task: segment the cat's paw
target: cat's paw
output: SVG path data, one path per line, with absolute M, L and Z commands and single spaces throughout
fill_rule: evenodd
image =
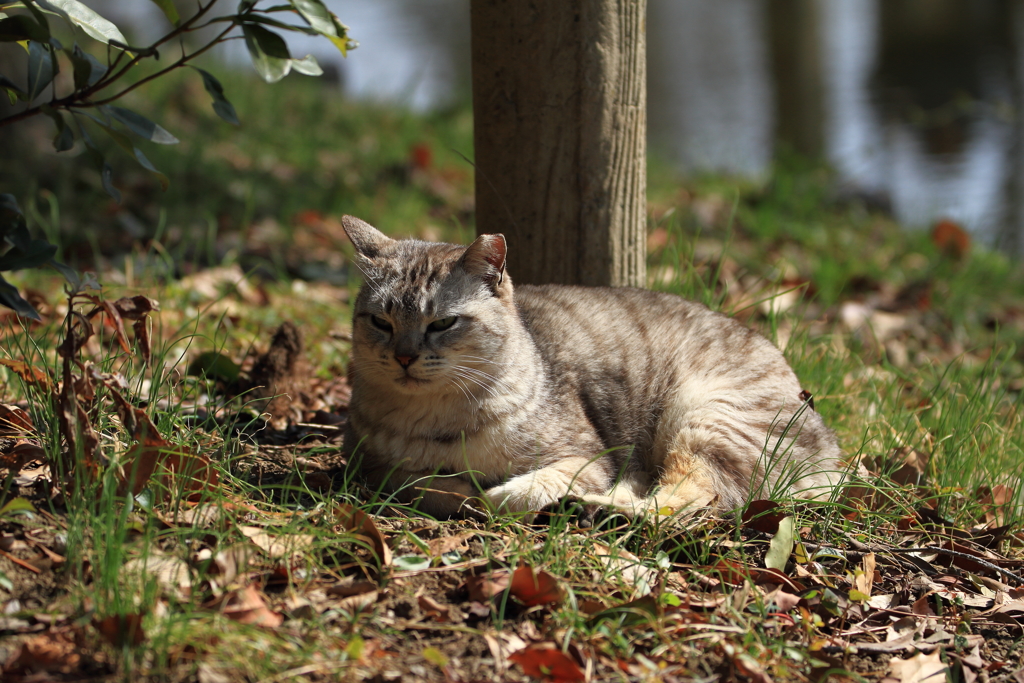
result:
M 628 522 L 634 518 L 633 509 L 616 505 L 606 497 L 581 497 L 569 495 L 543 508 L 536 517 L 535 523 L 551 525 L 558 519 L 566 516 L 580 528 L 588 529 L 598 527 L 617 526 L 624 522 Z

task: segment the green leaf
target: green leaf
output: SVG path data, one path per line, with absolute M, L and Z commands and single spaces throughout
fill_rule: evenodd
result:
M 181 21 L 176 7 L 172 0 L 152 0 L 152 2 L 158 6 L 172 24 L 177 25 Z
M 112 183 L 113 170 L 109 163 L 105 161 L 102 162 L 101 179 L 105 191 L 115 200 L 116 203 L 120 204 L 122 199 L 120 191 Z
M 122 123 L 132 132 L 141 137 L 159 144 L 177 144 L 179 140 L 163 128 L 140 114 L 121 107 L 109 105 L 101 107 L 102 111 Z
M 252 63 L 258 74 L 268 83 L 274 83 L 285 77 L 291 69 L 291 61 L 285 41 L 278 35 L 258 25 L 247 23 L 242 26 L 246 45 L 249 51 Z
M 291 60 L 292 68 L 297 72 L 309 76 L 319 76 L 324 73 L 314 56 L 310 54 L 300 60 L 295 59 Z
M 322 35 L 315 30 L 306 26 L 292 24 L 258 14 L 249 14 L 244 17 L 245 24 L 260 24 L 268 26 L 272 26 L 284 30 L 303 33 L 307 35 L 316 36 Z
M 36 41 L 29 41 L 28 75 L 27 84 L 27 98 L 31 103 L 53 80 L 55 73 L 53 56 L 49 47 Z
M 25 40 L 32 40 L 42 43 L 48 42 L 50 35 L 48 26 L 41 26 L 28 15 L 14 15 L 0 20 L 0 42 L 17 42 Z
M 767 568 L 783 571 L 793 550 L 795 542 L 795 518 L 791 515 L 780 520 L 778 530 L 771 541 L 764 561 Z
M 162 190 L 166 192 L 169 186 L 169 181 L 168 177 L 153 166 L 152 164 L 140 149 L 136 147 L 133 147 L 134 156 L 139 163 L 147 170 L 156 176 L 161 185 Z
M 66 124 L 62 115 L 48 106 L 43 108 L 43 112 L 53 120 L 57 129 L 57 133 L 53 139 L 53 144 L 57 153 L 70 150 L 74 145 L 74 134 L 72 128 Z
M 8 92 L 11 99 L 12 106 L 18 99 L 26 97 L 27 93 L 16 84 L 8 79 L 7 77 L 0 74 L 0 88 L 4 89 Z
M 81 277 L 77 271 L 63 263 L 51 258 L 49 264 L 59 272 L 71 286 L 73 291 L 80 291 L 84 284 L 88 284 Z
M 23 298 L 15 287 L 9 283 L 0 274 L 0 304 L 15 311 L 20 316 L 39 321 L 41 318 L 36 310 Z
M 329 36 L 339 36 L 334 21 L 334 16 L 320 0 L 290 0 L 291 4 L 309 24 L 313 29 L 322 34 Z
M 92 55 L 83 51 L 76 43 L 72 51 L 65 51 L 72 63 L 76 90 L 81 90 L 98 82 L 107 72 L 107 67 Z
M 197 376 L 215 380 L 220 380 L 229 384 L 237 380 L 240 373 L 240 367 L 228 357 L 216 351 L 208 351 L 202 353 L 190 363 L 186 371 L 187 375 Z
M 13 592 L 14 586 L 13 582 L 2 572 L 0 572 L 0 588 L 1 588 L 9 592 Z
M 240 122 L 233 106 L 225 97 L 221 83 L 213 75 L 206 71 L 197 67 L 193 67 L 202 77 L 205 89 L 213 98 L 213 109 L 222 119 L 236 126 L 240 126 Z
M 0 271 L 13 271 L 36 267 L 48 263 L 56 253 L 57 247 L 44 240 L 30 238 L 25 228 L 19 231 L 21 239 L 14 239 L 9 235 L 7 240 L 15 246 L 0 257 Z
M 393 566 L 396 570 L 403 571 L 411 571 L 425 569 L 431 567 L 431 561 L 429 557 L 424 557 L 416 555 L 407 555 L 405 556 L 395 557 L 393 561 Z
M 114 24 L 77 0 L 48 0 L 44 2 L 34 1 L 44 7 L 51 6 L 73 23 L 79 26 L 91 37 L 103 43 L 109 43 L 113 40 L 121 44 L 127 44 L 126 38 Z
M 11 500 L 1 507 L 0 508 L 0 516 L 3 516 L 18 512 L 29 512 L 34 513 L 38 510 L 33 506 L 29 500 L 19 497 Z

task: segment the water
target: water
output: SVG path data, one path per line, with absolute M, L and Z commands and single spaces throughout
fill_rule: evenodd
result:
M 899 219 L 912 226 L 926 226 L 943 217 L 956 220 L 985 241 L 1019 252 L 1024 216 L 1024 126 L 1017 111 L 1024 110 L 1024 11 L 1017 0 L 648 0 L 649 110 L 650 148 L 689 173 L 714 171 L 754 177 L 767 174 L 781 138 L 804 153 L 827 158 L 840 173 L 844 193 L 889 206 Z M 354 97 L 394 102 L 423 111 L 443 106 L 469 94 L 469 2 L 465 0 L 327 0 L 361 45 L 344 60 L 326 41 L 289 34 L 293 55 L 313 54 L 335 74 L 342 87 Z M 134 24 L 143 35 L 161 30 L 158 12 L 151 3 L 97 3 L 93 5 Z M 233 41 L 223 53 L 232 61 L 248 61 L 242 41 Z

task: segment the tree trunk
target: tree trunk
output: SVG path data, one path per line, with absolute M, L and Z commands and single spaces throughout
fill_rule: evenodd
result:
M 509 270 L 516 282 L 643 286 L 645 279 L 646 238 L 646 107 L 645 0 L 471 0 L 471 14 L 477 232 L 506 234 Z
M 769 29 L 775 89 L 776 139 L 787 144 L 795 151 L 809 158 L 820 158 L 824 151 L 824 86 L 821 43 L 821 12 L 818 0 L 773 0 L 769 5 Z

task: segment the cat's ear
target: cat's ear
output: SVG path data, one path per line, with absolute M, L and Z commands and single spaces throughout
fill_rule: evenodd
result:
M 345 231 L 358 253 L 364 257 L 371 260 L 377 257 L 383 249 L 395 241 L 367 223 L 353 216 L 345 215 L 342 219 L 342 224 Z
M 504 276 L 506 252 L 506 242 L 504 236 L 500 234 L 485 234 L 480 236 L 471 244 L 467 248 L 461 260 L 462 267 L 469 274 L 479 277 L 494 286 L 501 285 Z

